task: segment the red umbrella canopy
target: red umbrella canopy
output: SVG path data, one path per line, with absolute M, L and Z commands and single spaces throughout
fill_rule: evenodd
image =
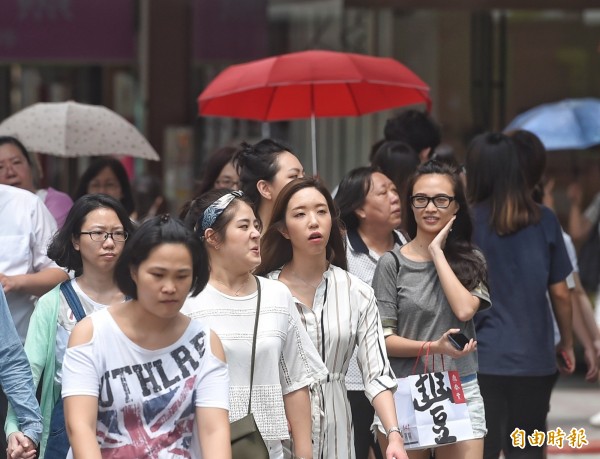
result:
M 429 87 L 412 71 L 396 60 L 357 54 L 318 50 L 312 50 L 277 56 L 228 67 L 216 77 L 198 97 L 199 114 L 206 116 L 219 116 L 266 121 L 272 121 L 316 117 L 356 116 L 416 103 L 425 103 L 430 107 Z

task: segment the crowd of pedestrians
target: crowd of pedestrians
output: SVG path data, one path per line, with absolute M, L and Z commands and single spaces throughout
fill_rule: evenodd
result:
M 544 180 L 545 150 L 533 133 L 484 133 L 471 140 L 463 167 L 441 142 L 440 130 L 430 116 L 411 109 L 385 123 L 384 138 L 373 146 L 368 165 L 350 170 L 332 193 L 318 177 L 306 177 L 302 164 L 287 145 L 271 139 L 218 149 L 209 160 L 195 197 L 183 206 L 178 219 L 163 212 L 167 207 L 157 179 L 142 176 L 131 185 L 122 163 L 112 158 L 94 160 L 82 176 L 72 199 L 55 189 L 40 189 L 36 162 L 19 140 L 0 136 L 0 312 L 1 318 L 0 373 L 0 417 L 5 426 L 7 458 L 232 458 L 230 423 L 252 413 L 270 459 L 338 459 L 452 459 L 545 458 L 545 448 L 528 444 L 516 448 L 509 434 L 519 428 L 529 434 L 545 431 L 551 393 L 559 374 L 575 370 L 574 333 L 584 347 L 588 381 L 599 379 L 600 336 L 589 300 L 581 287 L 572 244 L 553 211 Z M 435 367 L 457 373 L 472 435 L 461 442 L 442 437 L 437 446 L 413 447 L 397 397 L 399 380 L 435 371 Z M 581 214 L 580 191 L 574 189 L 570 230 L 577 239 L 595 227 L 595 207 Z M 445 412 L 435 422 L 445 424 Z

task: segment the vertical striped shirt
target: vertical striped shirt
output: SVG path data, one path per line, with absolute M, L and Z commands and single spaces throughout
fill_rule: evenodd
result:
M 351 411 L 346 392 L 345 378 L 349 362 L 355 347 L 367 397 L 371 400 L 384 390 L 395 389 L 396 381 L 387 358 L 383 333 L 375 298 L 372 288 L 353 275 L 336 266 L 329 266 L 317 288 L 312 308 L 306 306 L 295 298 L 300 317 L 329 372 L 311 392 L 314 404 L 317 397 L 320 409 L 324 414 L 318 423 L 313 423 L 314 458 L 344 458 L 355 459 Z M 268 276 L 277 280 L 281 271 L 277 269 Z

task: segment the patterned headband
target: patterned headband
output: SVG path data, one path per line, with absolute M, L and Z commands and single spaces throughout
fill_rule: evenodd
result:
M 201 221 L 199 220 L 196 226 L 196 230 L 199 235 L 203 236 L 206 229 L 210 228 L 229 205 L 236 197 L 243 197 L 243 191 L 233 191 L 224 195 L 211 204 L 203 213 Z

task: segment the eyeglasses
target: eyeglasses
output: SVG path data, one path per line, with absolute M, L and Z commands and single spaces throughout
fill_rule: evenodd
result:
M 92 194 L 101 192 L 106 190 L 111 191 L 118 189 L 121 185 L 117 182 L 90 182 L 88 186 L 88 191 Z
M 222 188 L 234 189 L 238 189 L 239 185 L 239 181 L 237 181 L 227 178 L 223 179 L 219 179 L 215 180 L 214 185 L 215 183 L 215 187 Z
M 128 233 L 124 231 L 107 232 L 103 231 L 86 231 L 84 232 L 80 232 L 80 234 L 88 234 L 91 240 L 95 242 L 99 242 L 106 241 L 110 236 L 114 242 L 125 242 L 128 237 Z
M 411 196 L 410 201 L 413 207 L 418 208 L 424 208 L 428 206 L 431 201 L 436 208 L 448 208 L 451 202 L 455 200 L 455 197 L 441 194 L 431 197 L 421 195 Z

